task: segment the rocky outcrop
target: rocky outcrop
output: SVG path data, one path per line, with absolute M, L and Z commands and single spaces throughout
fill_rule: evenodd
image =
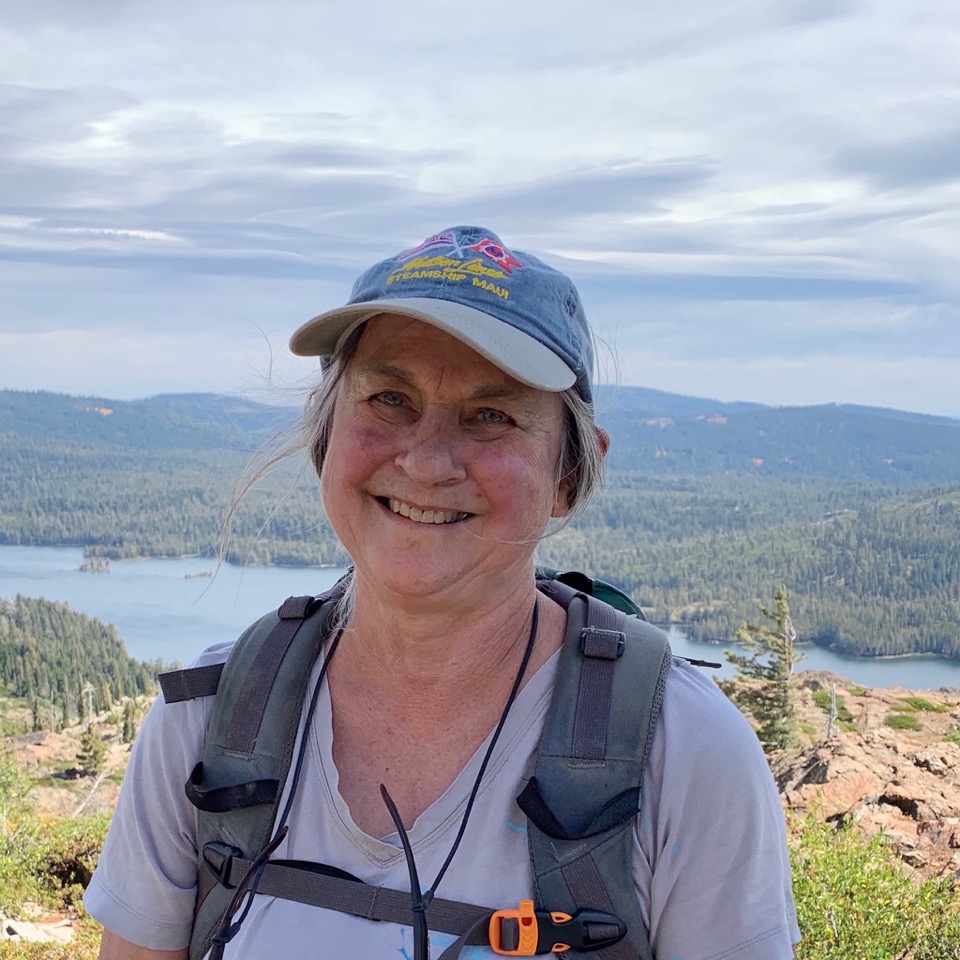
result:
M 869 835 L 881 830 L 906 864 L 925 876 L 960 874 L 960 744 L 960 697 L 955 690 L 913 692 L 897 688 L 866 691 L 833 674 L 800 674 L 801 712 L 805 728 L 825 731 L 805 746 L 776 753 L 769 760 L 786 809 L 800 812 L 812 810 L 823 819 L 856 823 Z M 832 737 L 826 739 L 826 708 L 814 700 L 814 692 L 834 690 L 845 707 L 846 721 L 834 724 Z

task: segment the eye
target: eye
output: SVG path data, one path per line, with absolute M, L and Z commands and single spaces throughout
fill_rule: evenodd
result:
M 404 405 L 405 399 L 402 394 L 395 391 L 383 391 L 376 394 L 371 398 L 373 402 L 386 407 L 395 408 L 399 408 Z
M 400 391 L 388 389 L 372 393 L 369 397 L 368 404 L 375 414 L 386 421 L 391 423 L 406 422 L 417 415 L 409 396 Z
M 505 413 L 496 409 L 484 408 L 479 410 L 473 415 L 476 422 L 483 426 L 500 426 L 512 424 L 512 418 Z

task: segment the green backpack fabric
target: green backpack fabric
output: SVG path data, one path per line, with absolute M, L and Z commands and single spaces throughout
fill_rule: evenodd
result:
M 640 785 L 661 705 L 671 654 L 665 633 L 642 620 L 629 598 L 605 583 L 621 610 L 593 596 L 594 582 L 580 573 L 552 575 L 537 582 L 540 590 L 567 609 L 567 629 L 532 779 L 517 800 L 527 817 L 536 909 L 545 925 L 554 911 L 577 917 L 576 934 L 563 937 L 572 958 L 589 954 L 604 960 L 653 960 L 631 877 L 634 823 L 641 804 Z M 331 866 L 268 859 L 280 838 L 274 833 L 282 787 L 289 773 L 309 676 L 330 628 L 340 585 L 321 597 L 294 597 L 244 631 L 224 664 L 174 671 L 159 677 L 166 703 L 216 695 L 201 757 L 184 789 L 198 811 L 198 895 L 189 958 L 199 960 L 212 948 L 217 959 L 239 900 L 254 880 L 257 893 L 287 898 L 374 919 L 411 924 L 409 892 L 370 887 Z M 439 960 L 451 960 L 464 944 L 489 944 L 488 925 L 494 911 L 515 905 L 474 905 L 434 898 L 427 910 L 428 927 L 460 938 Z

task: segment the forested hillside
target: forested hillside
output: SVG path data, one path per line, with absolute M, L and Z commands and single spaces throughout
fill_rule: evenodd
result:
M 701 639 L 729 640 L 743 619 L 756 618 L 756 603 L 769 597 L 780 582 L 790 586 L 792 608 L 803 639 L 862 655 L 893 655 L 911 652 L 960 657 L 960 489 L 939 488 L 894 492 L 882 487 L 722 478 L 678 481 L 657 485 L 642 477 L 613 477 L 613 486 L 577 526 L 544 543 L 543 554 L 554 567 L 574 566 L 601 572 L 633 594 L 654 620 L 685 623 L 687 632 Z
M 51 727 L 51 713 L 54 721 L 65 725 L 84 715 L 88 699 L 95 712 L 101 712 L 125 695 L 133 697 L 155 689 L 155 675 L 163 668 L 160 662 L 141 662 L 130 657 L 113 627 L 70 609 L 65 604 L 25 597 L 0 599 L 0 686 L 11 696 L 28 700 L 33 706 L 36 726 Z
M 605 389 L 598 400 L 599 416 L 613 436 L 608 489 L 580 522 L 545 542 L 541 558 L 555 566 L 581 568 L 629 588 L 654 620 L 683 622 L 699 637 L 728 638 L 782 582 L 788 586 L 801 636 L 859 654 L 925 652 L 960 657 L 960 422 L 942 418 L 857 407 L 769 408 L 754 404 L 727 404 L 633 388 Z M 131 403 L 0 391 L 0 543 L 79 544 L 89 553 L 113 558 L 214 552 L 231 487 L 256 447 L 295 417 L 294 411 L 211 395 L 170 396 Z M 227 559 L 232 562 L 306 564 L 336 561 L 336 544 L 322 517 L 315 478 L 294 464 L 265 481 L 247 498 L 237 520 Z

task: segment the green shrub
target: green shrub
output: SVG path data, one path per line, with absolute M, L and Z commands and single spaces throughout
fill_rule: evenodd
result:
M 888 726 L 895 729 L 916 731 L 922 729 L 918 717 L 912 713 L 890 714 L 884 722 Z
M 837 719 L 849 723 L 853 722 L 855 718 L 846 706 L 844 696 L 840 694 L 836 694 L 836 701 Z M 831 709 L 831 692 L 821 690 L 813 692 L 812 697 L 815 704 L 829 714 Z
M 8 844 L 0 853 L 0 910 L 16 916 L 23 902 L 29 899 L 51 910 L 82 909 L 80 900 L 94 868 L 105 837 L 110 818 L 109 814 L 99 814 L 91 817 L 59 820 L 41 824 L 34 819 L 29 830 L 22 833 L 16 844 Z
M 942 713 L 947 712 L 947 707 L 939 704 L 935 704 L 930 701 L 918 696 L 907 696 L 909 697 L 900 698 L 900 702 L 907 705 L 911 709 L 917 711 Z
M 910 877 L 879 836 L 867 840 L 853 828 L 837 828 L 810 815 L 791 832 L 794 891 L 802 939 L 797 960 L 892 960 L 903 957 L 912 960 L 960 960 L 960 896 L 951 890 L 948 880 L 929 880 L 920 884 Z
M 848 688 L 848 692 L 851 696 L 856 697 L 862 697 L 868 692 L 868 688 L 859 685 Z
M 25 901 L 31 901 L 54 913 L 67 911 L 76 918 L 74 937 L 69 944 L 0 941 L 0 960 L 96 960 L 101 928 L 84 912 L 81 896 L 94 868 L 105 837 L 110 817 L 107 813 L 85 818 L 42 822 L 34 815 L 31 793 L 33 783 L 21 770 L 12 754 L 0 748 L 0 911 L 14 917 L 20 916 Z

